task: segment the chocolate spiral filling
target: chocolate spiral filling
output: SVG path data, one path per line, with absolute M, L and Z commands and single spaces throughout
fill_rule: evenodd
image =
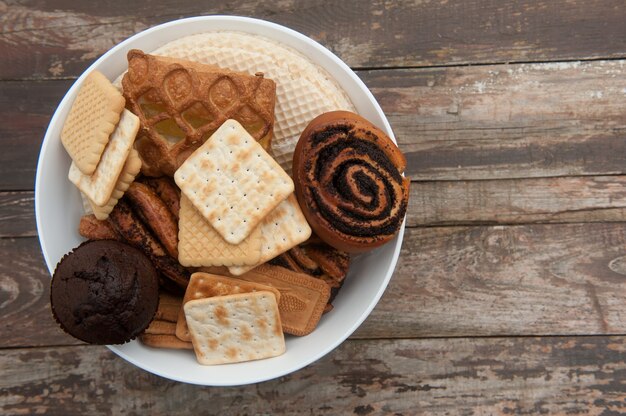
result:
M 398 169 L 371 137 L 366 137 L 368 132 L 353 130 L 348 126 L 335 126 L 321 131 L 311 137 L 307 154 L 314 156 L 305 162 L 306 189 L 313 202 L 311 208 L 319 213 L 324 220 L 338 231 L 352 238 L 374 239 L 385 238 L 397 231 L 405 215 L 407 204 L 403 189 L 403 179 Z

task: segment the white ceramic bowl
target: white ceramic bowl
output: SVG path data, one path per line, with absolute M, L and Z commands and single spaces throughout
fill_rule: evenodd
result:
M 347 92 L 359 113 L 381 128 L 395 141 L 390 125 L 375 99 L 365 85 L 345 63 L 318 43 L 299 33 L 279 25 L 255 19 L 229 16 L 208 16 L 178 20 L 157 26 L 135 35 L 111 49 L 87 69 L 66 94 L 52 118 L 44 139 L 38 163 L 35 190 L 36 219 L 40 242 L 47 266 L 51 273 L 62 256 L 81 243 L 82 239 L 76 231 L 82 212 L 82 206 L 78 190 L 66 179 L 70 161 L 60 142 L 60 131 L 76 94 L 77 88 L 86 74 L 96 68 L 110 79 L 114 79 L 127 69 L 126 55 L 128 50 L 136 48 L 149 52 L 170 41 L 188 35 L 215 30 L 232 30 L 261 35 L 283 43 L 297 50 L 327 70 Z M 120 346 L 108 346 L 111 350 L 126 360 L 152 373 L 171 379 L 194 384 L 215 386 L 248 384 L 276 378 L 297 370 L 319 359 L 335 348 L 357 329 L 375 306 L 388 284 L 398 258 L 404 231 L 404 224 L 397 237 L 386 245 L 372 252 L 359 256 L 352 265 L 344 286 L 334 302 L 334 310 L 324 316 L 313 333 L 305 337 L 286 336 L 287 352 L 279 357 L 249 362 L 217 366 L 203 366 L 198 364 L 192 352 L 149 348 L 136 341 Z

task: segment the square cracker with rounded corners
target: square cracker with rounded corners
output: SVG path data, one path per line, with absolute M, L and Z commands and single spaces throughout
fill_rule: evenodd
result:
M 96 205 L 101 207 L 106 205 L 112 194 L 118 179 L 131 150 L 135 138 L 139 128 L 139 119 L 128 110 L 124 110 L 119 122 L 105 148 L 101 158 L 95 170 L 92 175 L 84 175 L 80 170 L 74 161 L 71 165 L 68 176 L 69 180 L 77 186 L 85 195 L 90 200 Z
M 227 121 L 201 146 L 184 162 L 174 175 L 175 182 L 214 229 L 229 243 L 238 244 L 246 238 L 269 212 L 294 191 L 293 181 L 271 156 L 262 147 L 237 121 L 232 119 Z
M 263 221 L 258 227 L 262 234 L 261 253 L 258 263 L 252 266 L 238 265 L 229 267 L 229 272 L 234 275 L 240 275 L 266 262 L 305 241 L 311 236 L 312 231 L 305 218 L 296 199 L 295 194 L 291 194 L 287 199 L 279 204 Z
M 179 255 L 178 259 L 181 265 L 188 267 L 244 265 L 253 265 L 259 262 L 261 254 L 262 233 L 260 227 L 256 227 L 241 243 L 235 245 L 227 242 L 205 219 L 183 193 L 180 200 L 178 246 Z
M 232 363 L 273 357 L 283 354 L 286 349 L 276 297 L 270 292 L 261 291 L 257 292 L 214 297 L 189 301 L 184 305 L 184 309 L 197 359 L 200 364 L 208 365 Z
M 84 80 L 79 90 L 61 131 L 61 142 L 79 170 L 86 175 L 93 174 L 111 135 L 117 126 L 124 108 L 125 101 L 122 95 L 104 75 L 97 71 L 93 71 Z
M 199 299 L 217 296 L 222 296 L 243 293 L 247 293 L 259 291 L 268 291 L 274 294 L 278 303 L 280 300 L 280 293 L 276 288 L 258 283 L 250 282 L 238 279 L 209 273 L 197 272 L 191 275 L 179 312 L 177 320 L 175 333 L 178 338 L 184 341 L 192 341 L 182 305 L 189 301 Z

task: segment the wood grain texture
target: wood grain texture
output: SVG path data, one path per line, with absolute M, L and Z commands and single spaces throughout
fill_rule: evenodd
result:
M 49 81 L 47 82 L 0 82 L 0 136 L 2 140 L 0 156 L 0 190 L 30 190 L 34 188 L 36 166 L 40 148 L 49 122 L 56 108 L 64 95 L 71 85 L 69 81 Z
M 400 259 L 388 289 L 370 316 L 355 334 L 354 338 L 392 338 L 527 335 L 551 335 L 624 334 L 626 328 L 626 223 L 595 224 L 584 224 L 412 228 L 407 230 Z M 37 240 L 33 238 L 0 239 L 0 246 L 6 259 L 0 269 L 0 286 L 3 299 L 0 303 L 0 312 L 7 318 L 7 325 L 0 328 L 0 347 L 76 344 L 75 340 L 61 333 L 50 316 L 48 297 L 49 276 L 40 254 Z M 26 331 L 15 331 L 20 328 L 30 328 Z
M 367 71 L 359 73 L 381 104 L 408 159 L 407 173 L 414 179 L 426 180 L 492 179 L 625 173 L 626 165 L 626 118 L 623 110 L 626 105 L 626 61 L 605 61 L 601 62 L 583 62 L 409 70 Z
M 587 177 L 566 177 L 472 181 L 435 181 L 413 182 L 410 189 L 409 208 L 407 212 L 407 225 L 411 227 L 453 225 L 548 223 L 612 222 L 626 222 L 626 176 L 591 176 Z M 30 191 L 0 193 L 0 237 L 37 236 L 34 206 L 34 193 Z
M 3 323 L 0 327 L 0 348 L 15 346 L 68 345 L 81 343 L 64 333 L 55 322 L 50 311 L 49 292 L 50 276 L 43 260 L 38 241 L 33 238 L 1 238 L 0 243 L 0 251 L 2 255 L 0 263 L 0 314 L 3 318 Z
M 108 1 L 105 8 L 92 3 L 56 0 L 52 1 L 11 1 L 0 3 L 0 49 L 8 59 L 0 60 L 0 79 L 46 78 L 76 76 L 101 54 L 126 38 L 151 26 L 182 17 L 211 14 L 230 14 L 258 17 L 293 28 L 319 41 L 336 53 L 352 67 L 435 66 L 441 65 L 624 57 L 626 52 L 624 44 L 626 11 L 621 0 L 570 0 L 548 1 L 484 0 L 382 1 L 363 2 L 356 0 L 345 1 L 299 0 L 265 1 L 253 0 L 195 2 L 188 0 L 178 2 L 150 1 L 135 5 L 120 0 Z
M 0 193 L 0 237 L 12 237 L 35 236 L 37 235 L 35 220 L 34 203 L 34 192 L 9 192 L 7 193 Z
M 583 415 L 616 414 L 626 409 L 626 392 L 622 381 L 626 376 L 626 337 L 551 337 L 547 338 L 516 338 L 403 340 L 391 341 L 348 341 L 319 361 L 291 375 L 255 385 L 231 388 L 209 388 L 173 382 L 147 373 L 118 358 L 103 347 L 61 347 L 3 351 L 0 360 L 3 376 L 0 382 L 0 408 L 3 414 L 33 414 L 38 413 L 72 415 L 145 414 L 173 414 L 183 409 L 190 414 L 290 414 L 297 415 L 380 414 L 413 415 L 455 414 L 464 415 L 521 414 L 578 414 Z
M 376 95 L 389 119 L 399 142 L 408 159 L 407 173 L 415 180 L 473 180 L 580 175 L 626 174 L 626 120 L 623 109 L 626 105 L 626 61 L 598 61 L 578 63 L 467 67 L 436 69 L 362 71 L 358 73 Z M 4 152 L 0 153 L 0 190 L 32 190 L 39 147 L 52 112 L 73 81 L 28 82 L 0 82 L 0 133 L 4 140 Z
M 116 0 L 97 3 L 62 0 L 0 0 L 0 313 L 4 323 L 0 328 L 0 414 L 172 414 L 181 411 L 203 414 L 466 414 L 573 414 L 610 415 L 626 413 L 626 118 L 626 9 L 622 0 L 424 0 L 372 1 L 286 0 L 180 1 L 146 0 L 140 3 Z M 49 275 L 41 255 L 34 222 L 33 189 L 37 157 L 47 124 L 61 98 L 82 71 L 109 48 L 147 27 L 182 17 L 218 13 L 255 16 L 294 28 L 321 42 L 353 67 L 378 98 L 409 161 L 407 174 L 413 179 L 407 229 L 399 262 L 387 291 L 369 318 L 348 341 L 317 363 L 279 380 L 236 388 L 205 388 L 170 382 L 132 366 L 103 348 L 84 345 L 61 331 L 49 312 Z
M 409 226 L 463 225 L 472 224 L 572 223 L 577 222 L 626 222 L 626 176 L 598 176 L 596 177 L 563 177 L 524 179 L 468 181 L 436 181 L 412 182 L 411 186 L 407 222 Z
M 575 334 L 626 334 L 626 223 L 583 224 L 534 225 L 479 227 L 411 228 L 406 231 L 400 257 L 390 284 L 374 311 L 356 333 L 356 337 L 398 337 Z

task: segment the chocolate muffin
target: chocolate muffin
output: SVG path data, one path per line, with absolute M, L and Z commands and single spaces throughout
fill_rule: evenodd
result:
M 71 335 L 83 341 L 94 344 L 119 344 L 127 342 L 138 335 L 148 326 L 155 314 L 158 304 L 158 273 L 148 258 L 139 250 L 122 242 L 110 240 L 86 241 L 64 257 L 57 266 L 51 282 L 51 306 L 53 315 L 62 328 Z

